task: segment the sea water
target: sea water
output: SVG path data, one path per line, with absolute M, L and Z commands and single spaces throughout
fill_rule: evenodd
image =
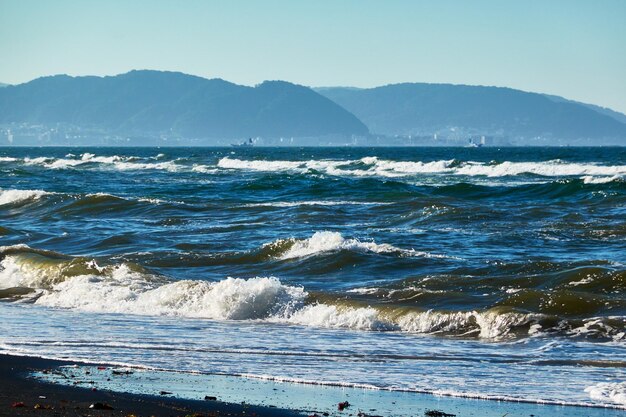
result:
M 620 148 L 97 148 L 0 148 L 0 298 L 0 352 L 133 365 L 151 369 L 287 382 L 540 403 L 626 408 L 626 150 Z

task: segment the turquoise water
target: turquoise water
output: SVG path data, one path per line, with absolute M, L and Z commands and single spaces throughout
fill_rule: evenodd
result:
M 624 294 L 626 279 L 626 150 L 619 148 L 264 148 L 240 149 L 218 148 L 161 149 L 151 148 L 0 148 L 0 298 L 0 340 L 2 351 L 139 365 L 157 369 L 206 372 L 285 381 L 486 398 L 626 408 L 626 301 Z

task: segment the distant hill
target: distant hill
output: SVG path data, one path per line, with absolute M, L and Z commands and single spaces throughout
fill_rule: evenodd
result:
M 626 124 L 619 121 L 619 117 L 609 115 L 610 109 L 592 108 L 587 105 L 507 88 L 442 84 L 406 83 L 367 89 L 346 88 L 342 87 L 316 89 L 319 93 L 331 99 L 355 115 L 366 124 L 372 133 L 391 135 L 408 135 L 431 134 L 452 129 L 483 134 L 501 135 L 516 138 L 541 138 L 548 145 L 550 139 L 564 138 L 575 143 L 586 143 L 592 140 L 594 144 L 607 143 L 626 143 Z
M 626 123 L 626 114 L 621 113 L 608 108 L 599 106 L 592 104 L 584 103 L 572 100 L 567 99 L 559 96 L 544 94 L 544 96 L 554 101 L 559 102 L 563 102 L 576 104 L 581 105 L 602 114 L 609 116 L 622 123 Z
M 149 134 L 169 133 L 185 137 L 216 138 L 243 138 L 251 136 L 302 137 L 329 135 L 362 135 L 368 132 L 367 127 L 353 115 L 332 101 L 309 88 L 280 81 L 267 81 L 255 87 L 240 86 L 220 79 L 207 79 L 180 73 L 141 70 L 115 76 L 99 77 L 92 76 L 76 77 L 61 75 L 40 78 L 29 82 L 0 89 L 0 123 L 22 122 L 36 124 L 64 123 L 84 127 L 92 127 L 118 133 Z

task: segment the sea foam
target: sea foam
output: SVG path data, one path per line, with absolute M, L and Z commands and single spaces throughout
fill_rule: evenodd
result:
M 605 402 L 617 404 L 624 406 L 626 406 L 626 382 L 603 382 L 585 388 L 585 392 L 589 394 L 590 398 L 604 403 Z
M 501 177 L 525 175 L 530 174 L 547 177 L 570 176 L 588 176 L 611 177 L 626 175 L 626 165 L 607 166 L 590 163 L 573 163 L 556 160 L 537 162 L 516 162 L 508 161 L 487 163 L 471 161 L 441 160 L 424 162 L 420 161 L 397 161 L 380 159 L 376 157 L 365 157 L 358 160 L 319 160 L 299 161 L 277 160 L 242 160 L 225 157 L 218 161 L 218 167 L 223 168 L 272 172 L 291 171 L 302 173 L 309 171 L 319 171 L 329 175 L 344 176 L 371 176 L 394 177 L 408 176 L 422 174 L 441 174 L 467 176 Z
M 348 239 L 344 238 L 341 233 L 328 231 L 321 231 L 313 234 L 310 238 L 298 240 L 291 238 L 292 244 L 284 253 L 278 255 L 278 258 L 283 260 L 307 257 L 330 252 L 344 250 L 362 252 L 370 252 L 382 254 L 397 254 L 405 256 L 428 257 L 446 257 L 442 255 L 435 255 L 411 249 L 402 249 L 386 243 L 380 244 L 373 242 L 364 242 L 354 238 Z M 282 246 L 285 240 L 279 240 L 268 245 Z
M 0 206 L 3 205 L 21 203 L 40 199 L 41 197 L 51 193 L 41 190 L 18 190 L 13 189 L 9 190 L 0 190 Z

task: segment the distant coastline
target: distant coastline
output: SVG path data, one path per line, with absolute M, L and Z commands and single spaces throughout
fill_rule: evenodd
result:
M 626 144 L 626 115 L 605 108 L 572 101 L 563 98 L 507 88 L 442 84 L 406 83 L 367 89 L 337 87 L 311 88 L 282 81 L 268 81 L 252 88 L 217 79 L 206 79 L 181 73 L 143 70 L 107 77 L 72 77 L 61 75 L 41 78 L 22 84 L 0 88 L 0 145 L 53 146 L 227 146 L 253 137 L 255 146 L 588 146 L 621 146 Z

